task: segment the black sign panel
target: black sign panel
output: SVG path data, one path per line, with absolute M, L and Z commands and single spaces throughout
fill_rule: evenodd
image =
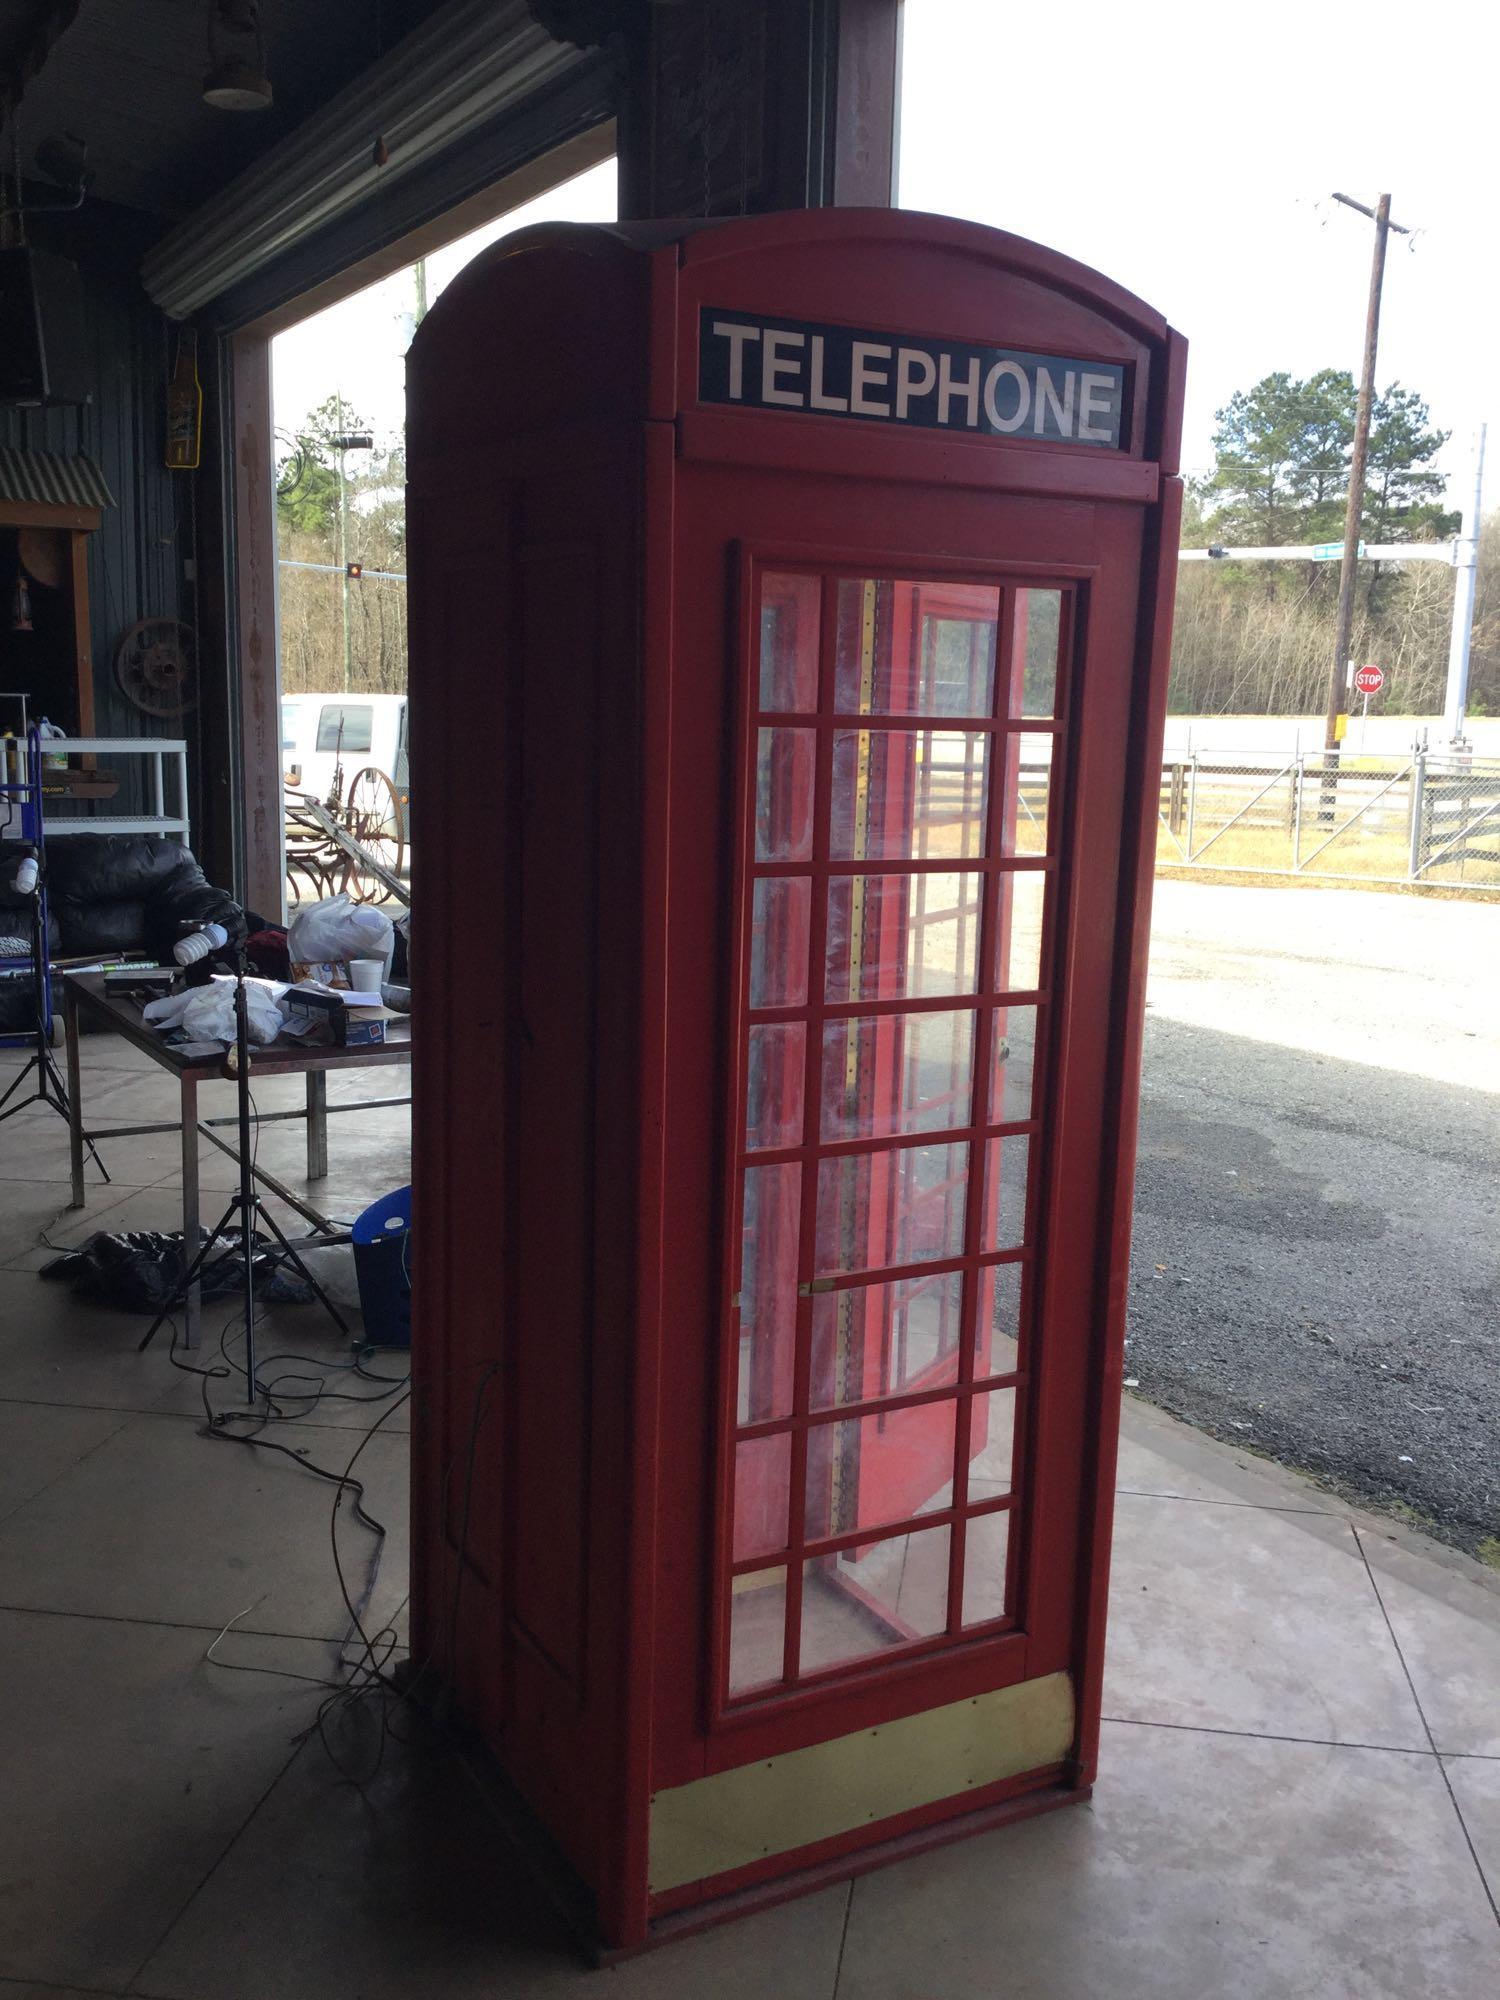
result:
M 1124 447 L 1126 371 L 1121 364 L 1055 356 L 926 337 L 764 317 L 731 310 L 703 308 L 700 315 L 699 394 L 701 403 L 803 413 L 903 426 L 1028 440 L 1082 443 L 1118 450 Z

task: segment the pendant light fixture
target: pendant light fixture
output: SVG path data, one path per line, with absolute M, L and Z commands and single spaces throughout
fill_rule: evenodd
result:
M 269 108 L 273 100 L 272 85 L 266 72 L 265 47 L 258 0 L 208 0 L 207 33 L 209 68 L 202 85 L 203 102 L 215 108 L 230 111 L 257 111 Z

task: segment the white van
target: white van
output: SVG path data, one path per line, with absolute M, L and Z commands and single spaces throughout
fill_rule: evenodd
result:
M 281 703 L 283 774 L 286 787 L 327 801 L 333 786 L 336 766 L 342 765 L 344 793 L 357 772 L 371 765 L 389 777 L 403 809 L 408 806 L 408 697 L 394 694 L 347 695 L 295 694 L 284 696 Z

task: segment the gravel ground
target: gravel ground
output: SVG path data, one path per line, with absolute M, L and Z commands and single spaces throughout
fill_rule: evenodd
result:
M 1500 906 L 1350 891 L 1158 882 L 1153 926 L 1127 1371 L 1146 1398 L 1216 1434 L 1321 1476 L 1367 1500 L 1408 1507 L 1450 1542 L 1500 1558 L 1500 1238 Z

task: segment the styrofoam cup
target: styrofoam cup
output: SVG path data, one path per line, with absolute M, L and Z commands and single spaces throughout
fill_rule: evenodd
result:
M 377 958 L 355 958 L 346 962 L 350 989 L 361 992 L 378 992 L 383 981 L 385 960 Z

